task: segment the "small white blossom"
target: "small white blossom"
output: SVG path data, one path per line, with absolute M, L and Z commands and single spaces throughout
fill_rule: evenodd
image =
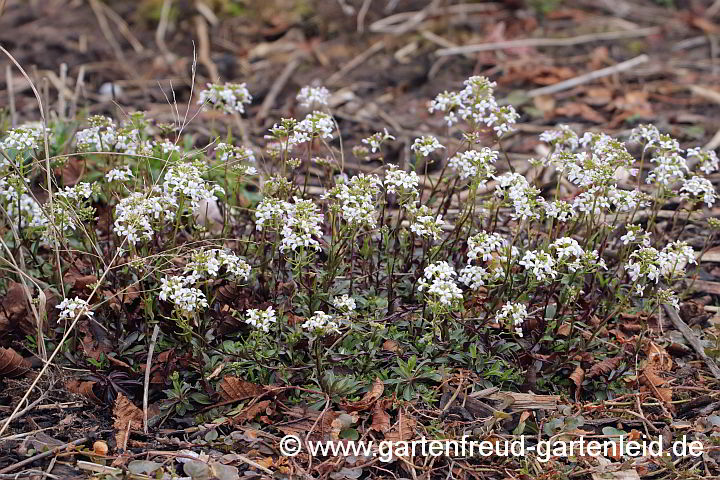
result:
M 487 277 L 488 273 L 486 269 L 482 267 L 473 265 L 467 265 L 461 271 L 460 269 L 459 281 L 470 288 L 472 290 L 476 290 L 485 285 L 485 280 Z
M 312 335 L 321 336 L 331 332 L 339 333 L 339 326 L 332 316 L 321 311 L 315 311 L 313 316 L 308 319 L 302 324 L 302 328 L 309 331 Z
M 498 152 L 486 147 L 479 150 L 471 150 L 457 154 L 449 160 L 448 166 L 457 172 L 461 179 L 466 179 L 479 180 L 483 182 L 494 173 L 495 169 L 492 165 L 496 162 L 498 156 Z
M 522 326 L 529 315 L 524 304 L 509 302 L 504 305 L 496 316 L 496 321 L 500 324 L 505 324 L 514 329 L 514 330 L 519 337 L 523 336 Z
M 246 83 L 237 84 L 227 83 L 223 85 L 207 83 L 207 89 L 201 91 L 198 104 L 205 105 L 211 108 L 230 114 L 237 112 L 241 114 L 245 112 L 244 105 L 252 103 L 252 97 L 247 88 Z
M 555 269 L 555 262 L 549 253 L 547 252 L 536 250 L 527 250 L 519 263 L 519 264 L 525 267 L 526 270 L 534 275 L 537 280 L 543 282 L 556 277 L 557 273 Z
M 457 274 L 453 268 L 445 261 L 440 261 L 425 267 L 423 276 L 418 285 L 418 290 L 425 293 L 431 303 L 444 309 L 447 309 L 457 305 L 463 299 L 462 292 L 455 282 L 455 278 Z
M 269 306 L 266 310 L 252 309 L 247 310 L 247 318 L 245 319 L 245 323 L 250 325 L 255 328 L 264 332 L 268 333 L 272 324 L 276 323 L 276 314 L 273 307 Z
M 445 148 L 435 137 L 431 136 L 423 136 L 423 137 L 416 139 L 412 145 L 411 150 L 417 154 L 421 155 L 426 157 L 436 150 L 443 149 Z
M 301 89 L 296 98 L 303 108 L 312 108 L 324 107 L 328 105 L 330 97 L 330 92 L 325 86 L 303 86 Z
M 343 296 L 337 296 L 332 299 L 332 305 L 337 309 L 342 312 L 349 313 L 355 311 L 356 307 L 356 303 L 354 299 L 346 294 L 341 295 Z
M 61 310 L 59 317 L 60 320 L 73 320 L 80 315 L 84 315 L 91 318 L 94 316 L 94 312 L 91 311 L 88 302 L 78 297 L 72 298 L 74 299 L 65 298 L 56 308 Z
M 715 188 L 711 181 L 705 178 L 697 176 L 693 176 L 692 178 L 685 180 L 680 190 L 681 194 L 681 198 L 688 200 L 704 202 L 708 207 L 712 207 L 717 198 Z
M 129 166 L 125 165 L 124 166 L 112 169 L 104 176 L 108 182 L 119 181 L 126 181 L 134 177 Z

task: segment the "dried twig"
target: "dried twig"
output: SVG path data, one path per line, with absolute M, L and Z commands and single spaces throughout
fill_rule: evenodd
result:
M 345 64 L 341 69 L 329 77 L 326 84 L 334 84 L 348 73 L 362 64 L 385 46 L 384 41 L 381 40 L 377 42 Z
M 259 122 L 266 118 L 276 99 L 280 92 L 294 72 L 297 69 L 301 62 L 301 58 L 296 55 L 285 67 L 281 73 L 276 79 L 263 101 L 259 110 L 256 116 Z
M 720 380 L 720 369 L 714 361 L 714 360 L 707 355 L 701 341 L 688 325 L 680 318 L 675 308 L 666 305 L 665 309 L 676 329 L 680 331 L 693 348 L 698 355 L 706 364 L 716 379 Z
M 579 44 L 603 41 L 615 40 L 625 38 L 644 37 L 660 32 L 660 27 L 650 27 L 642 29 L 599 33 L 593 34 L 589 34 L 566 38 L 529 38 L 469 45 L 457 47 L 441 49 L 435 53 L 440 56 L 454 55 L 506 49 L 518 47 L 524 47 L 573 46 Z
M 6 87 L 9 99 L 9 107 L 10 115 L 11 127 L 15 127 L 17 119 L 14 94 L 14 90 L 12 74 L 12 69 L 9 63 L 6 67 Z
M 39 460 L 55 455 L 68 448 L 83 444 L 91 439 L 87 436 L 80 439 L 60 445 L 42 453 L 38 454 L 6 467 L 0 470 L 0 474 L 8 473 Z
M 154 327 L 149 347 L 144 379 L 143 411 L 143 421 L 144 433 L 148 435 L 148 410 L 149 388 L 152 358 L 159 332 L 159 326 L 157 323 Z
M 628 60 L 620 63 L 613 66 L 600 69 L 548 86 L 535 89 L 528 92 L 529 97 L 552 94 L 571 88 L 608 76 L 633 68 L 650 60 L 647 55 L 643 54 Z

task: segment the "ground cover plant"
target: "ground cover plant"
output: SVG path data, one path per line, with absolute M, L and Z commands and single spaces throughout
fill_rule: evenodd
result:
M 553 1 L 530 6 L 440 2 L 409 12 L 354 10 L 350 2 L 270 7 L 250 3 L 149 1 L 133 14 L 157 28 L 150 36 L 159 45 L 152 69 L 181 76 L 168 82 L 128 75 L 128 81 L 101 62 L 50 77 L 57 103 L 30 64 L 43 55 L 13 39 L 16 27 L 0 28 L 3 54 L 11 63 L 0 98 L 14 101 L 0 120 L 0 478 L 540 478 L 711 478 L 718 474 L 718 333 L 712 313 L 719 311 L 717 190 L 720 162 L 705 129 L 717 128 L 696 97 L 713 99 L 713 89 L 690 85 L 687 97 L 679 84 L 700 82 L 677 63 L 662 72 L 676 79 L 663 85 L 657 65 L 634 69 L 657 52 L 623 41 L 589 51 L 587 69 L 606 74 L 566 85 L 583 56 L 533 58 L 522 45 L 503 46 L 505 18 L 510 36 L 549 26 L 584 24 L 588 11 L 562 8 Z M 606 454 L 600 457 L 569 453 L 474 456 L 410 454 L 377 446 L 380 441 L 467 438 L 496 444 L 522 436 L 535 448 L 541 441 L 662 439 L 665 455 Z M 150 63 L 147 32 L 124 23 L 121 3 L 91 1 L 84 13 L 96 17 L 111 53 L 123 62 Z M 689 61 L 707 41 L 713 57 L 712 23 L 688 6 L 683 22 L 709 36 L 664 44 L 656 27 L 620 31 L 632 39 L 650 36 L 665 56 L 710 72 L 711 63 Z M 488 37 L 492 51 L 447 53 L 476 35 L 466 17 L 500 20 Z M 376 441 L 372 454 L 309 452 L 311 441 Z M 672 8 L 645 5 L 626 14 L 643 25 L 678 17 Z M 352 55 L 336 53 L 350 27 L 375 39 Z M 685 436 L 704 445 L 701 457 L 680 455 L 671 446 Z M 65 23 L 56 43 L 84 48 Z M 285 435 L 304 443 L 297 457 L 283 454 Z M 183 35 L 189 25 L 200 35 L 196 53 Z M 104 42 L 91 42 L 84 54 L 98 61 Z M 207 51 L 209 43 L 239 56 L 233 61 Z M 96 95 L 82 107 L 83 81 Z M 330 4 L 352 21 L 332 20 Z M 508 92 L 525 81 L 542 88 Z M 109 30 L 115 30 L 129 48 L 123 52 Z M 17 8 L 10 18 L 30 23 Z M 325 76 L 339 57 L 344 65 Z
M 720 167 L 715 152 L 681 148 L 678 142 L 652 125 L 638 125 L 625 140 L 602 133 L 576 132 L 563 125 L 540 134 L 548 154 L 528 162 L 535 168 L 550 167 L 555 187 L 542 192 L 533 182 L 533 168 L 523 174 L 513 171 L 501 146 L 519 116 L 512 106 L 498 104 L 491 80 L 478 76 L 467 79 L 460 90 L 440 92 L 429 104 L 429 111 L 444 116 L 449 132 L 461 139 L 461 148 L 451 150 L 429 134 L 413 141 L 411 162 L 401 166 L 383 163 L 384 144 L 394 138 L 386 129 L 349 148 L 341 143 L 324 86 L 304 87 L 296 97 L 306 116 L 280 119 L 267 133 L 264 147 L 239 145 L 232 132 L 200 148 L 183 135 L 184 124 L 159 125 L 139 112 L 120 122 L 97 115 L 82 124 L 29 124 L 8 131 L 2 139 L 3 260 L 9 288 L 31 293 L 39 326 L 50 320 L 55 333 L 30 336 L 39 353 L 57 351 L 76 363 L 80 332 L 96 331 L 123 347 L 94 354 L 86 394 L 115 406 L 119 396 L 140 399 L 142 366 L 131 353 L 143 348 L 154 327 L 158 350 L 173 353 L 183 367 L 170 372 L 171 389 L 151 389 L 150 400 L 158 409 L 148 421 L 155 428 L 178 416 L 203 423 L 244 412 L 247 421 L 265 411 L 240 409 L 230 401 L 208 410 L 214 392 L 235 381 L 246 388 L 282 392 L 284 408 L 356 404 L 369 385 L 392 394 L 393 402 L 415 401 L 432 406 L 441 400 L 437 386 L 459 376 L 473 376 L 476 388 L 518 387 L 542 394 L 566 394 L 573 385 L 575 398 L 615 400 L 642 382 L 631 358 L 654 344 L 640 335 L 634 343 L 610 344 L 599 334 L 629 315 L 638 319 L 641 330 L 667 306 L 676 309 L 687 291 L 681 283 L 705 248 L 696 251 L 681 238 L 690 216 L 716 203 L 716 189 L 706 177 Z M 198 94 L 200 106 L 239 116 L 253 99 L 245 84 L 209 85 Z M 380 164 L 370 173 L 351 174 L 342 168 L 347 155 Z M 659 407 L 671 408 L 672 396 L 645 374 Z M 661 232 L 657 227 L 657 213 L 669 202 L 676 204 L 674 217 Z M 719 222 L 709 218 L 705 247 L 712 244 Z M 84 167 L 69 183 L 61 172 L 74 164 Z M 106 375 L 112 364 L 125 366 L 125 374 Z M 340 434 L 359 435 L 351 421 Z M 367 432 L 394 433 L 374 423 Z M 426 173 L 432 163 L 443 165 L 437 174 Z M 308 188 L 311 176 L 319 180 L 321 188 Z M 584 373 L 594 357 L 604 359 Z M 52 191 L 44 203 L 37 196 Z

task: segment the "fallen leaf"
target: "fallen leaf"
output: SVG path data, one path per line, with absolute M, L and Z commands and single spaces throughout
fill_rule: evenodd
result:
M 573 118 L 574 117 L 579 117 L 585 120 L 596 123 L 604 123 L 607 121 L 604 116 L 585 103 L 571 102 L 555 109 L 554 114 Z
M 142 428 L 143 414 L 141 410 L 137 407 L 126 397 L 122 393 L 118 393 L 113 410 L 114 423 L 113 425 L 116 431 L 115 436 L 117 448 L 125 450 L 127 445 L 128 437 L 130 431 Z
M 580 389 L 584 380 L 585 376 L 585 372 L 583 368 L 581 366 L 577 366 L 569 378 L 570 378 L 578 389 Z
M 410 441 L 414 436 L 415 432 L 416 420 L 402 411 L 398 414 L 397 421 L 388 432 L 385 433 L 385 439 L 391 441 Z
M 31 365 L 29 361 L 25 359 L 13 349 L 0 347 L 0 378 L 13 378 L 22 376 L 31 369 Z
M 242 411 L 237 415 L 233 417 L 233 423 L 240 423 L 254 419 L 257 415 L 266 411 L 270 404 L 272 400 L 265 400 L 256 403 L 250 406 Z
M 624 357 L 623 355 L 618 355 L 614 357 L 607 358 L 600 362 L 593 365 L 590 369 L 587 376 L 588 378 L 592 378 L 601 375 L 606 375 L 619 366 L 622 361 Z
M 390 415 L 385 411 L 386 407 L 385 402 L 376 402 L 372 414 L 372 421 L 370 429 L 383 433 L 389 431 L 391 427 L 390 422 Z
M 254 398 L 264 393 L 265 389 L 261 386 L 250 382 L 245 381 L 233 376 L 226 376 L 218 384 L 218 392 L 224 401 L 228 401 L 241 400 L 249 398 Z
M 341 406 L 348 411 L 363 411 L 371 408 L 372 404 L 381 397 L 384 391 L 384 383 L 380 378 L 376 378 L 367 393 L 359 401 L 350 403 L 341 403 Z
M 96 404 L 101 405 L 105 404 L 94 394 L 93 388 L 96 382 L 92 381 L 82 381 L 75 378 L 71 378 L 66 381 L 65 386 L 68 391 L 72 393 L 82 395 L 86 397 Z

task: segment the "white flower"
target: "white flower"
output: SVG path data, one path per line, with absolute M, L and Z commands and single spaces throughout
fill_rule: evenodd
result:
M 492 233 L 482 232 L 468 238 L 468 251 L 467 256 L 469 260 L 474 260 L 480 257 L 484 261 L 490 261 L 493 257 L 493 253 L 497 253 L 502 249 L 509 246 L 509 242 L 497 233 Z
M 716 202 L 717 196 L 714 186 L 711 181 L 705 178 L 697 176 L 693 176 L 692 178 L 685 180 L 680 190 L 681 194 L 681 198 L 688 200 L 704 202 L 709 208 Z
M 193 283 L 202 279 L 218 277 L 221 268 L 225 267 L 227 273 L 237 280 L 247 280 L 250 274 L 251 268 L 246 261 L 232 252 L 226 250 L 216 249 L 206 249 L 193 252 L 191 260 L 185 267 L 185 274 L 188 274 Z
M 315 111 L 306 116 L 303 120 L 297 123 L 294 127 L 292 134 L 288 139 L 289 145 L 296 145 L 307 142 L 316 137 L 324 139 L 331 139 L 334 131 L 335 125 L 331 116 L 323 112 Z
M 419 184 L 419 177 L 414 171 L 408 172 L 401 170 L 394 165 L 390 165 L 388 170 L 385 173 L 385 178 L 384 182 L 387 192 L 400 195 L 407 195 L 411 197 L 416 197 L 418 194 L 417 188 Z
M 355 311 L 356 307 L 356 303 L 354 299 L 346 294 L 341 295 L 343 296 L 337 296 L 332 299 L 332 305 L 340 311 L 348 313 Z
M 692 148 L 687 150 L 687 158 L 695 157 L 699 158 L 700 162 L 698 168 L 703 172 L 708 175 L 716 171 L 720 168 L 720 160 L 714 150 L 708 150 L 706 151 L 699 148 Z
M 535 276 L 537 280 L 543 282 L 556 277 L 557 273 L 555 269 L 555 262 L 549 253 L 537 250 L 533 251 L 528 249 L 525 253 L 519 264 Z
M 484 146 L 480 151 L 474 150 L 466 151 L 452 157 L 448 163 L 449 167 L 458 172 L 461 179 L 478 179 L 482 181 L 486 180 L 494 171 L 493 165 L 496 161 L 498 156 L 498 152 Z
M 165 174 L 162 187 L 165 194 L 177 199 L 179 204 L 180 199 L 184 198 L 189 200 L 192 209 L 196 208 L 204 201 L 213 201 L 217 199 L 217 194 L 224 194 L 223 188 L 217 185 L 213 185 L 202 179 L 200 169 L 191 163 L 180 163 L 169 168 Z
M 129 166 L 125 165 L 124 166 L 117 168 L 112 169 L 104 176 L 108 182 L 119 181 L 124 181 L 128 180 L 133 177 L 132 171 Z
M 89 183 L 85 182 L 81 182 L 71 187 L 66 187 L 62 190 L 56 192 L 56 196 L 69 200 L 76 202 L 87 199 L 92 196 L 93 192 L 93 186 Z
M 540 191 L 534 186 L 529 184 L 526 178 L 522 174 L 509 172 L 499 177 L 494 177 L 497 182 L 495 195 L 503 199 L 507 198 L 512 204 L 515 211 L 512 215 L 513 219 L 518 219 L 525 220 L 538 218 L 539 196 Z
M 652 158 L 652 162 L 659 164 L 651 171 L 646 180 L 648 184 L 653 183 L 668 186 L 676 181 L 683 179 L 689 170 L 685 159 L 676 152 L 672 152 L 665 155 L 656 156 Z
M 221 142 L 217 144 L 215 151 L 216 153 L 216 159 L 221 162 L 236 161 L 246 161 L 254 164 L 256 160 L 253 150 L 248 147 L 240 147 Z
M 421 292 L 425 291 L 431 302 L 444 308 L 450 308 L 458 304 L 463 299 L 462 292 L 456 283 L 454 279 L 457 275 L 453 268 L 445 261 L 441 261 L 428 265 L 424 270 L 424 276 L 420 281 L 417 289 Z
M 637 127 L 633 128 L 630 135 L 630 141 L 641 143 L 646 143 L 645 148 L 647 148 L 658 141 L 660 136 L 660 133 L 657 127 L 651 124 L 642 124 Z
M 339 327 L 338 323 L 334 321 L 332 316 L 321 311 L 315 311 L 313 316 L 308 319 L 302 324 L 302 328 L 317 336 L 324 335 L 331 332 L 339 333 Z
M 542 141 L 550 144 L 558 150 L 567 150 L 572 151 L 578 148 L 579 144 L 579 139 L 576 133 L 567 125 L 558 125 L 558 130 L 549 130 L 542 133 L 538 138 Z
M 191 314 L 195 311 L 208 306 L 208 303 L 203 292 L 196 288 L 187 286 L 193 283 L 192 277 L 174 276 L 162 278 L 160 292 L 158 296 L 162 301 L 170 301 L 175 304 L 176 309 L 186 316 Z
M 540 202 L 544 209 L 545 214 L 548 218 L 552 218 L 564 223 L 568 221 L 575 216 L 575 212 L 573 208 L 573 205 L 565 201 L 560 200 L 556 201 L 548 202 L 541 198 Z
M 207 83 L 207 89 L 200 92 L 200 97 L 198 103 L 230 114 L 237 112 L 241 114 L 245 111 L 244 105 L 252 103 L 252 97 L 247 88 L 246 83 L 236 84 L 227 83 L 223 85 Z
M 508 324 L 508 326 L 514 328 L 517 335 L 521 337 L 523 336 L 522 325 L 529 316 L 525 305 L 518 303 L 508 302 L 502 307 L 500 312 L 495 317 L 497 322 L 501 324 Z
M 328 105 L 330 97 L 330 92 L 325 86 L 303 86 L 301 89 L 296 98 L 303 108 L 319 107 L 323 107 Z
M 0 148 L 6 151 L 15 150 L 22 152 L 38 149 L 44 142 L 43 130 L 41 125 L 28 124 L 8 131 L 6 136 L 0 143 Z M 4 156 L 0 155 L 0 168 L 6 161 Z M 48 134 L 51 132 L 47 129 Z
M 467 286 L 472 290 L 476 290 L 485 285 L 485 280 L 488 274 L 487 270 L 480 266 L 466 265 L 460 272 L 459 281 Z
M 176 152 L 181 152 L 182 150 L 181 146 L 169 141 L 170 140 L 164 140 L 163 142 L 159 144 L 159 145 L 162 150 L 163 154 L 166 154 Z
M 245 323 L 250 325 L 259 330 L 268 333 L 272 324 L 276 323 L 276 315 L 273 307 L 269 306 L 266 310 L 252 309 L 247 310 L 247 318 L 245 319 Z
M 387 129 L 384 129 L 384 132 L 377 132 L 369 137 L 362 139 L 362 143 L 368 145 L 372 154 L 380 150 L 382 143 L 388 140 L 393 140 L 396 138 L 388 133 Z
M 375 228 L 377 221 L 376 201 L 383 181 L 375 175 L 358 174 L 344 183 L 340 183 L 327 192 L 322 198 L 334 200 L 330 207 L 331 211 L 339 215 L 348 223 L 355 226 L 365 226 L 369 228 Z
M 423 136 L 423 137 L 416 139 L 412 145 L 411 150 L 416 153 L 426 157 L 436 150 L 443 149 L 445 148 L 435 137 L 431 136 Z
M 77 297 L 73 299 L 65 298 L 56 308 L 61 310 L 59 317 L 60 320 L 73 320 L 80 315 L 85 315 L 91 318 L 94 316 L 94 312 L 91 311 L 88 302 Z
M 413 205 L 408 205 L 407 209 L 409 213 L 414 219 L 410 226 L 410 230 L 417 235 L 421 237 L 433 238 L 435 240 L 439 240 L 442 233 L 442 227 L 445 223 L 442 219 L 442 215 L 434 216 L 431 211 L 430 208 L 424 205 L 417 207 Z
M 144 238 L 150 241 L 156 229 L 152 224 L 161 221 L 172 221 L 175 217 L 175 212 L 177 208 L 177 204 L 174 198 L 167 195 L 159 195 L 155 191 L 149 196 L 140 192 L 133 192 L 128 197 L 121 199 L 115 210 L 115 217 L 114 228 L 115 234 L 121 237 L 127 237 L 128 242 L 134 245 Z

